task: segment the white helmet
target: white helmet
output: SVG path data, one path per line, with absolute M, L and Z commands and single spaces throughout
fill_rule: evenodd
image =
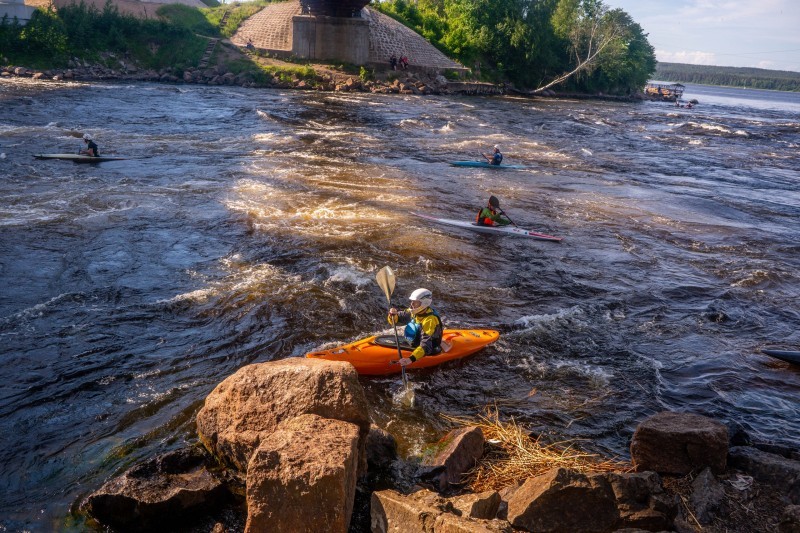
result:
M 424 288 L 419 288 L 413 292 L 410 296 L 412 314 L 416 314 L 432 305 L 432 292 Z M 414 302 L 419 302 L 418 306 L 414 306 Z
M 88 133 L 83 135 L 83 139 L 89 141 L 87 140 L 91 140 L 91 137 Z

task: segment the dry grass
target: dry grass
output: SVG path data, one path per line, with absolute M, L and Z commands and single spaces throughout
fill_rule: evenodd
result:
M 596 472 L 629 471 L 633 468 L 629 463 L 611 459 L 605 459 L 595 454 L 585 453 L 577 449 L 572 441 L 566 441 L 547 444 L 541 442 L 541 437 L 534 439 L 512 419 L 507 422 L 501 422 L 496 408 L 487 407 L 486 412 L 475 419 L 452 417 L 444 417 L 459 426 L 476 426 L 482 429 L 485 439 L 492 444 L 492 449 L 468 475 L 471 491 L 478 492 L 489 490 L 498 490 L 558 467 L 567 468 L 584 473 Z

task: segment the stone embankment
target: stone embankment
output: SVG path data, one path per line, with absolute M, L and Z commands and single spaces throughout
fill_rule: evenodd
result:
M 357 76 L 325 73 L 317 75 L 312 79 L 304 79 L 294 75 L 274 76 L 265 72 L 257 77 L 252 72 L 232 73 L 223 66 L 179 70 L 168 68 L 158 70 L 144 69 L 121 62 L 119 68 L 111 68 L 100 65 L 90 65 L 73 60 L 71 68 L 38 70 L 20 66 L 10 66 L 0 67 L 0 78 L 16 77 L 55 82 L 84 81 L 84 82 L 117 80 L 212 85 L 347 92 L 418 95 L 441 94 L 465 94 L 482 95 L 505 94 L 505 86 L 476 82 L 450 82 L 444 76 L 425 73 L 398 73 L 385 80 L 363 80 Z
M 496 491 L 472 493 L 463 486 L 464 475 L 480 461 L 488 444 L 478 426 L 455 429 L 433 448 L 437 452 L 419 462 L 398 460 L 393 436 L 370 423 L 369 405 L 355 369 L 349 363 L 293 358 L 245 366 L 211 391 L 197 417 L 198 444 L 138 464 L 85 498 L 80 508 L 102 524 L 122 530 L 162 530 L 204 516 L 222 516 L 221 507 L 236 501 L 246 504 L 247 520 L 205 522 L 212 531 L 370 532 L 528 532 L 697 531 L 751 531 L 753 522 L 765 530 L 792 533 L 800 531 L 800 453 L 780 446 L 751 446 L 745 433 L 700 415 L 662 411 L 643 421 L 635 431 L 630 447 L 633 471 L 591 473 L 555 468 Z M 766 513 L 761 502 L 771 493 L 773 506 Z M 684 488 L 674 491 L 676 478 Z

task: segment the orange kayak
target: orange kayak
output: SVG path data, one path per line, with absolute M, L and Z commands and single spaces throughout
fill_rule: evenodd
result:
M 402 372 L 398 362 L 399 357 L 394 335 L 382 335 L 369 337 L 346 345 L 330 349 L 307 353 L 305 357 L 337 361 L 347 361 L 354 365 L 358 373 L 364 375 L 384 375 Z M 427 356 L 407 366 L 406 370 L 426 368 L 438 365 L 445 362 L 466 357 L 499 339 L 499 331 L 487 329 L 449 330 L 443 331 L 443 347 L 449 345 L 449 349 L 434 356 Z M 401 349 L 404 357 L 409 357 L 412 348 L 404 344 L 401 336 Z

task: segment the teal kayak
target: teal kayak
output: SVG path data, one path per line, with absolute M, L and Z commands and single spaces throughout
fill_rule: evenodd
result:
M 456 161 L 450 163 L 451 166 L 462 167 L 484 168 L 488 168 L 501 170 L 506 169 L 525 169 L 530 167 L 519 165 L 492 165 L 487 162 L 475 161 Z

